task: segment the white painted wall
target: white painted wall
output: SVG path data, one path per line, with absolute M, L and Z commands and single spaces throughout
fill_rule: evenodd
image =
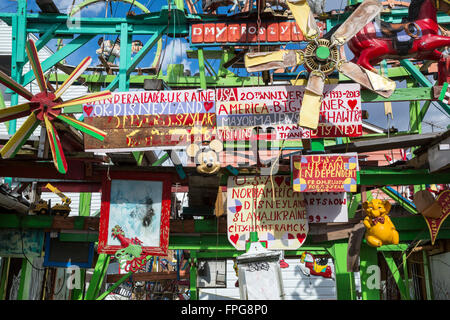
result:
M 71 206 L 70 204 L 71 211 L 69 216 L 79 216 L 79 203 L 80 193 L 68 192 L 62 192 L 71 199 Z M 92 216 L 100 209 L 101 203 L 101 192 L 92 193 L 91 201 L 91 205 L 90 216 Z M 42 192 L 41 199 L 48 201 L 51 198 L 51 205 L 60 204 L 62 199 L 57 195 L 52 192 Z
M 450 300 L 450 252 L 440 254 L 431 256 L 430 257 L 430 262 L 431 276 L 434 298 L 436 300 Z
M 336 300 L 337 296 L 335 280 L 314 276 L 309 277 L 304 275 L 300 268 L 300 257 L 296 258 L 286 258 L 285 261 L 289 264 L 289 268 L 281 269 L 286 300 Z M 199 300 L 225 300 L 240 299 L 239 290 L 235 285 L 237 277 L 233 268 L 233 260 L 228 258 L 226 268 L 226 278 L 227 288 L 199 288 Z M 330 258 L 327 263 L 334 269 L 333 260 Z

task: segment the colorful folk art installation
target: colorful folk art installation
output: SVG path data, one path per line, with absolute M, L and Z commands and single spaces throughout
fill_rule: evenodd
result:
M 271 135 L 263 138 L 255 137 L 260 140 L 299 140 L 303 138 L 346 137 L 362 136 L 362 117 L 360 87 L 358 84 L 325 85 L 323 100 L 321 104 L 319 125 L 316 130 L 304 129 L 298 126 L 298 118 L 305 86 L 285 86 L 229 88 L 202 90 L 185 90 L 116 92 L 108 99 L 83 105 L 83 114 L 86 123 L 100 128 L 108 134 L 101 144 L 87 136 L 85 138 L 85 150 L 107 152 L 150 150 L 161 148 L 184 149 L 191 143 L 196 142 L 210 141 L 215 138 L 223 142 L 228 141 L 254 140 L 257 128 Z
M 359 170 L 358 161 L 358 157 L 356 153 L 348 153 L 346 154 L 310 155 L 293 156 L 291 159 L 291 169 L 293 173 L 293 188 L 295 192 L 356 192 L 357 188 L 357 171 Z
M 375 20 L 367 25 L 348 42 L 349 48 L 355 55 L 354 60 L 357 64 L 369 70 L 375 70 L 373 66 L 385 59 L 396 59 L 415 58 L 419 60 L 430 60 L 439 61 L 443 54 L 437 50 L 450 45 L 450 37 L 438 34 L 440 33 L 436 15 L 437 12 L 434 0 L 412 0 L 409 7 L 407 22 L 403 23 L 395 24 L 390 23 L 379 20 Z
M 147 262 L 147 260 L 151 258 L 151 256 L 144 253 L 141 246 L 143 242 L 136 237 L 130 239 L 126 237 L 124 232 L 120 226 L 116 225 L 111 232 L 112 236 L 120 241 L 122 249 L 117 250 L 114 256 L 119 262 L 120 269 L 125 270 L 125 272 L 135 272 L 144 268 Z
M 331 266 L 327 264 L 325 265 L 321 265 L 316 262 L 316 259 L 313 254 L 310 253 L 305 251 L 306 252 L 303 252 L 300 258 L 300 267 L 303 273 L 308 276 L 312 275 L 316 276 L 320 276 L 326 278 L 330 278 L 334 279 L 334 275 Z
M 391 203 L 387 200 L 373 199 L 363 203 L 363 209 L 366 214 L 363 223 L 366 228 L 365 238 L 367 242 L 367 244 L 373 247 L 379 247 L 383 245 L 394 244 L 399 244 L 399 234 L 396 229 L 389 216 L 388 215 L 391 208 Z
M 257 232 L 259 242 L 263 243 L 268 250 L 296 250 L 303 244 L 306 239 L 308 231 L 308 223 L 304 199 L 302 194 L 293 192 L 290 177 L 286 176 L 234 176 L 228 178 L 227 191 L 227 234 L 229 242 L 238 250 L 246 250 L 246 245 L 250 240 L 250 232 Z
M 85 58 L 73 71 L 63 83 L 55 90 L 45 77 L 39 59 L 36 46 L 33 40 L 29 39 L 26 45 L 26 51 L 32 69 L 40 90 L 38 94 L 33 94 L 21 85 L 4 73 L 0 71 L 0 82 L 8 88 L 27 100 L 28 102 L 0 110 L 0 122 L 3 122 L 28 116 L 22 125 L 2 148 L 0 152 L 3 159 L 9 159 L 14 157 L 39 125 L 41 124 L 45 127 L 54 165 L 58 172 L 62 174 L 67 174 L 68 167 L 63 148 L 59 135 L 56 129 L 55 123 L 60 123 L 66 126 L 70 126 L 82 132 L 96 140 L 101 141 L 105 138 L 106 132 L 62 113 L 63 108 L 67 107 L 109 98 L 112 94 L 108 91 L 89 94 L 84 96 L 67 101 L 62 101 L 62 96 L 87 68 L 92 60 L 90 57 Z

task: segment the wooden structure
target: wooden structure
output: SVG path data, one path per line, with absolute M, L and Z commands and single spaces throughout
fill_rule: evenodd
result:
M 358 271 L 361 277 L 361 296 L 363 300 L 382 299 L 382 289 L 368 285 L 373 265 L 389 270 L 385 280 L 395 284 L 401 299 L 410 299 L 411 257 L 419 259 L 424 276 L 420 286 L 423 299 L 433 299 L 430 281 L 429 254 L 448 252 L 450 233 L 450 220 L 443 221 L 435 245 L 429 245 L 430 236 L 425 220 L 418 212 L 413 202 L 397 190 L 401 186 L 410 186 L 416 191 L 433 184 L 450 185 L 450 172 L 447 164 L 434 164 L 435 152 L 446 151 L 435 146 L 448 144 L 449 131 L 423 133 L 422 122 L 431 105 L 437 104 L 447 118 L 450 114 L 450 106 L 439 99 L 443 83 L 432 84 L 428 76 L 442 72 L 425 61 L 406 58 L 400 61 L 382 60 L 380 72 L 392 81 L 406 81 L 406 88 L 397 87 L 388 98 L 366 89 L 360 89 L 361 104 L 391 104 L 395 114 L 395 103 L 409 103 L 409 130 L 402 132 L 371 133 L 356 137 L 321 138 L 272 141 L 269 149 L 277 151 L 278 175 L 291 177 L 290 156 L 295 153 L 314 154 L 355 152 L 359 154 L 397 149 L 410 149 L 412 157 L 381 167 L 378 162 L 360 160 L 356 179 L 357 191 L 347 193 L 348 222 L 310 223 L 308 237 L 299 249 L 284 253 L 288 256 L 300 256 L 304 252 L 331 257 L 334 262 L 337 299 L 348 300 L 357 299 L 353 272 Z M 291 33 L 289 40 L 264 38 L 255 31 L 275 17 L 281 32 L 283 23 L 293 24 L 294 17 L 256 7 L 245 15 L 245 23 L 239 15 L 226 18 L 226 14 L 203 14 L 201 9 L 191 1 L 170 0 L 156 12 L 151 12 L 137 1 L 125 0 L 119 1 L 131 7 L 125 17 L 71 17 L 87 6 L 102 1 L 86 0 L 67 15 L 57 11 L 51 2 L 37 1 L 43 12 L 29 14 L 26 0 L 18 0 L 15 13 L 0 13 L 0 18 L 12 27 L 11 79 L 25 87 L 36 78 L 32 71 L 24 74 L 23 69 L 27 61 L 25 50 L 27 33 L 40 35 L 35 47 L 39 51 L 52 39 L 68 39 L 51 57 L 41 62 L 43 73 L 47 73 L 48 82 L 56 87 L 64 82 L 74 69 L 62 62 L 100 34 L 112 35 L 120 44 L 120 61 L 114 66 L 115 57 L 111 55 L 88 73 L 80 75 L 77 81 L 87 86 L 92 93 L 104 90 L 124 92 L 134 89 L 210 89 L 261 86 L 275 83 L 305 86 L 308 78 L 289 68 L 269 73 L 239 75 L 235 70 L 243 67 L 244 56 L 247 52 L 283 46 L 296 34 L 299 46 L 306 45 L 296 33 Z M 102 181 L 115 172 L 127 173 L 164 174 L 172 183 L 172 192 L 186 192 L 189 197 L 189 206 L 177 211 L 172 205 L 168 243 L 168 250 L 183 250 L 189 258 L 189 272 L 170 271 L 137 273 L 134 281 L 178 280 L 189 279 L 190 299 L 198 299 L 197 278 L 198 261 L 202 259 L 234 258 L 244 252 L 236 250 L 227 237 L 226 209 L 220 197 L 229 176 L 258 175 L 265 166 L 261 161 L 241 167 L 231 165 L 221 168 L 219 174 L 205 177 L 192 166 L 178 159 L 181 153 L 163 148 L 159 154 L 154 150 L 130 150 L 118 153 L 96 154 L 84 151 L 84 142 L 79 132 L 67 131 L 61 138 L 62 149 L 66 148 L 67 173 L 58 172 L 53 165 L 44 138 L 41 142 L 28 140 L 14 158 L 0 160 L 0 175 L 6 182 L 19 181 L 16 190 L 21 191 L 28 187 L 36 194 L 49 181 L 62 192 L 80 192 L 80 215 L 67 217 L 22 215 L 18 209 L 0 213 L 0 229 L 39 230 L 59 233 L 63 241 L 98 242 L 100 228 L 100 216 L 89 216 L 90 192 L 101 192 Z M 399 232 L 400 244 L 372 248 L 357 235 L 362 218 L 361 203 L 373 197 L 371 191 L 379 189 L 397 204 L 391 219 Z M 101 253 L 96 255 L 94 269 L 88 282 L 86 269 L 81 272 L 81 283 L 90 282 L 87 290 L 73 289 L 70 299 L 87 300 L 103 299 L 130 278 L 131 273 L 106 275 L 111 256 Z M 166 75 L 160 70 L 163 38 L 170 39 L 186 38 L 191 44 L 186 56 L 198 62 L 198 74 L 189 75 L 182 64 L 169 64 Z M 350 1 L 346 11 L 323 14 L 315 17 L 325 29 L 330 30 L 347 17 L 357 1 Z M 17 299 L 27 299 L 33 260 L 24 256 L 21 262 L 21 276 Z M 11 285 L 12 258 L 1 259 L 0 299 L 4 299 Z M 228 26 L 246 24 L 246 40 L 223 41 L 219 33 L 227 27 L 226 19 Z M 380 16 L 383 20 L 398 24 L 409 13 L 407 8 L 385 6 Z M 223 142 L 224 147 L 250 152 L 252 141 L 236 140 Z M 215 37 L 194 38 L 193 27 L 200 25 L 214 33 Z M 335 70 L 329 77 L 329 83 L 352 83 L 350 79 Z M 83 104 L 66 106 L 61 114 L 83 114 Z M 133 57 L 131 51 L 132 41 L 143 36 L 147 38 Z M 444 29 L 450 22 L 447 13 L 438 12 L 437 20 Z M 150 68 L 141 65 L 149 53 L 156 54 Z M 15 119 L 9 122 L 9 133 L 14 135 L 16 128 Z M 11 94 L 11 105 L 18 105 L 18 94 Z M 106 289 L 102 286 L 105 281 L 115 284 Z M 219 61 L 219 67 L 214 69 L 211 59 Z M 131 15 L 131 8 L 142 13 Z

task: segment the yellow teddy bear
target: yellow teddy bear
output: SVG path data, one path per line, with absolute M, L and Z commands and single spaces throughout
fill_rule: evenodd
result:
M 391 205 L 388 200 L 372 199 L 373 200 L 364 202 L 362 206 L 366 214 L 366 216 L 363 222 L 366 228 L 365 238 L 369 246 L 378 247 L 388 244 L 399 244 L 399 234 L 395 228 L 395 227 L 388 215 L 391 208 Z

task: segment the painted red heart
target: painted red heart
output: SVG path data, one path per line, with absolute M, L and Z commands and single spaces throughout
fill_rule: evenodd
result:
M 302 243 L 305 239 L 306 238 L 306 234 L 304 233 L 297 233 L 296 236 L 298 240 Z
M 355 99 L 351 100 L 348 100 L 348 104 L 349 106 L 352 110 L 356 107 L 357 103 L 357 100 Z
M 236 244 L 239 238 L 239 235 L 237 234 L 233 235 L 232 236 L 231 234 L 230 239 L 234 244 Z
M 93 106 L 84 106 L 83 109 L 87 116 L 90 116 L 93 110 Z
M 282 186 L 281 185 L 284 180 L 284 177 L 280 176 L 276 176 L 278 177 L 275 177 L 275 181 L 278 186 Z
M 204 107 L 207 113 L 214 105 L 214 103 L 212 102 L 204 102 Z
M 288 239 L 296 239 L 293 237 L 295 236 L 289 233 L 288 235 Z

